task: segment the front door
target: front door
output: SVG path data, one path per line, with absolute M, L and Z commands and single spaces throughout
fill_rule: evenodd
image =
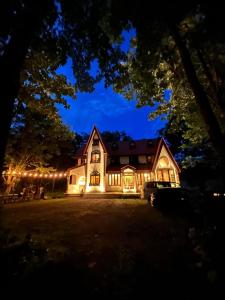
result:
M 124 173 L 123 180 L 124 178 L 123 183 L 123 191 L 126 192 L 135 192 L 135 183 L 134 174 L 132 173 Z

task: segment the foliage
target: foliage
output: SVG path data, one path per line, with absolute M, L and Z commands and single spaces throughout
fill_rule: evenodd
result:
M 127 135 L 125 131 L 112 131 L 114 132 L 107 131 L 103 131 L 101 134 L 102 137 L 104 141 L 108 143 L 112 143 L 126 141 L 131 141 L 132 139 L 131 137 Z
M 66 96 L 75 97 L 75 89 L 67 80 L 65 76 L 56 73 L 58 66 L 58 60 L 53 56 L 49 56 L 45 51 L 35 52 L 30 49 L 24 63 L 24 68 L 21 74 L 21 88 L 18 95 L 14 113 L 15 116 L 11 128 L 5 159 L 5 166 L 9 172 L 22 172 L 27 169 L 43 172 L 49 172 L 58 169 L 66 170 L 71 164 L 71 156 L 73 155 L 75 146 L 74 135 L 62 122 L 58 114 L 57 105 L 62 104 L 65 108 L 69 108 L 65 98 Z M 14 176 L 5 176 L 6 192 L 10 192 L 15 183 L 18 178 Z
M 219 150 L 225 129 L 224 116 L 224 103 L 221 99 L 224 93 L 224 39 L 222 23 L 223 16 L 219 5 L 205 4 L 198 5 L 197 1 L 181 3 L 155 3 L 150 5 L 143 1 L 135 1 L 131 6 L 127 0 L 123 2 L 116 0 L 109 3 L 101 0 L 78 1 L 72 2 L 65 0 L 61 0 L 57 2 L 48 1 L 43 12 L 39 26 L 35 27 L 28 49 L 33 53 L 48 53 L 55 61 L 57 65 L 64 64 L 69 56 L 72 60 L 72 65 L 75 78 L 75 89 L 82 91 L 93 91 L 95 83 L 104 78 L 106 86 L 113 85 L 115 90 L 124 94 L 128 99 L 138 98 L 138 106 L 147 105 L 156 106 L 157 110 L 151 117 L 159 115 L 177 117 L 177 125 L 181 121 L 185 121 L 187 126 L 186 139 L 204 140 L 209 137 L 215 149 Z M 17 31 L 18 23 L 24 25 L 20 16 L 34 9 L 36 4 L 32 7 L 28 1 L 24 0 L 19 3 L 14 2 L 3 11 L 9 18 L 0 34 L 2 38 L 2 53 L 7 53 L 7 33 Z M 133 39 L 128 54 L 121 50 L 121 31 L 135 27 L 136 35 Z M 163 96 L 166 88 L 172 90 L 172 101 L 165 100 Z M 91 65 L 95 60 L 100 68 L 96 74 L 90 73 Z M 13 8 L 16 13 L 12 14 Z
M 221 97 L 224 89 L 224 41 L 220 8 L 210 5 L 196 5 L 195 1 L 181 4 L 169 3 L 159 8 L 158 4 L 154 4 L 154 9 L 148 11 L 147 4 L 136 2 L 126 10 L 125 4 L 122 8 L 119 1 L 115 1 L 115 10 L 121 7 L 120 16 L 123 21 L 132 24 L 136 30 L 136 34 L 131 42 L 131 46 L 126 59 L 123 63 L 123 69 L 117 81 L 114 81 L 114 87 L 116 91 L 121 92 L 129 99 L 138 98 L 138 106 L 148 105 L 153 107 L 153 113 L 150 114 L 150 118 L 160 117 L 172 119 L 175 126 L 179 126 L 180 122 L 185 122 L 187 127 L 184 138 L 195 144 L 209 139 L 217 151 L 221 153 L 220 145 L 225 133 L 224 102 Z M 170 100 L 164 98 L 165 89 L 171 90 L 172 96 Z M 114 10 L 115 15 L 111 15 L 112 22 L 118 21 Z
M 44 114 L 37 111 L 33 111 L 28 107 L 26 107 L 23 112 L 23 116 L 20 118 L 20 122 L 14 125 L 11 131 L 6 154 L 6 166 L 9 171 L 22 172 L 26 170 L 33 170 L 42 172 L 50 172 L 56 169 L 61 170 L 65 170 L 71 163 L 71 157 L 74 151 L 74 134 L 63 124 L 59 117 L 58 118 L 50 119 Z M 6 176 L 6 183 L 8 186 L 9 192 L 15 182 L 16 178 L 15 176 Z

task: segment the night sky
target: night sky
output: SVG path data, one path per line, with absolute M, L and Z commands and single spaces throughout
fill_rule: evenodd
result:
M 65 124 L 69 125 L 72 130 L 79 133 L 84 132 L 89 133 L 95 124 L 100 131 L 108 130 L 111 131 L 119 130 L 120 131 L 124 131 L 129 135 L 135 139 L 148 138 L 153 138 L 157 136 L 158 130 L 164 126 L 165 122 L 158 119 L 151 121 L 148 119 L 148 115 L 152 108 L 148 107 L 136 108 L 136 100 L 128 101 L 121 95 L 116 93 L 110 88 L 106 89 L 103 82 L 96 85 L 94 93 L 78 93 L 75 101 L 67 97 L 68 102 L 71 106 L 70 110 L 66 110 L 59 105 L 59 111 Z M 69 81 L 74 82 L 74 78 L 70 60 L 66 65 L 58 69 L 58 72 L 66 75 Z M 124 41 L 122 45 L 123 50 L 127 50 L 130 42 L 130 38 L 135 35 L 134 31 L 123 33 Z M 96 72 L 97 66 L 93 64 L 92 72 Z

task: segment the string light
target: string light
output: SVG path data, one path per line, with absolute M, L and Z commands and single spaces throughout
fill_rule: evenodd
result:
M 23 172 L 9 171 L 4 171 L 3 170 L 2 175 L 7 176 L 13 176 L 26 177 L 43 178 L 62 178 L 68 176 L 68 174 L 66 173 L 61 173 L 63 172 L 57 173 L 46 174 L 40 173 L 35 173 L 27 171 Z

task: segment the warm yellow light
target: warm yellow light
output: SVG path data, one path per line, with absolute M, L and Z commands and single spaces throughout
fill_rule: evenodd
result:
M 25 172 L 22 174 L 25 176 L 28 174 Z
M 36 173 L 34 174 L 35 178 L 38 174 Z
M 167 157 L 164 156 L 159 159 L 159 163 L 158 164 L 160 168 L 165 168 L 169 167 L 169 161 Z
M 40 174 L 39 177 L 43 177 L 43 174 Z
M 64 176 L 67 176 L 66 172 L 65 174 L 64 172 Z
M 11 172 L 14 174 L 16 174 L 16 171 Z
M 52 177 L 54 175 L 51 174 L 48 176 Z
M 213 197 L 214 195 L 215 197 L 220 195 L 217 193 L 213 193 Z
M 43 176 L 48 177 L 48 175 L 46 174 Z
M 79 179 L 79 185 L 85 185 L 85 177 L 83 176 L 82 175 Z
M 64 175 L 62 174 L 61 172 L 59 175 L 60 177 Z

